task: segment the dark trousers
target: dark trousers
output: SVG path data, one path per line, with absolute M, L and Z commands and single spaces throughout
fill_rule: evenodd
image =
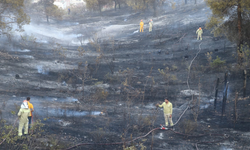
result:
M 30 115 L 28 118 L 28 119 L 29 120 L 28 127 L 30 130 L 31 122 L 32 117 Z

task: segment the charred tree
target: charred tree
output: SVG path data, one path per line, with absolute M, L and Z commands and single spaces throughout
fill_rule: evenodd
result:
M 241 48 L 243 44 L 242 31 L 242 11 L 241 13 L 242 9 L 241 4 L 241 0 L 238 0 L 237 14 L 238 18 L 236 19 L 238 19 L 237 23 L 239 24 L 237 24 L 238 30 L 238 47 L 237 45 L 238 49 L 238 64 L 239 64 L 241 65 L 243 60 L 242 55 L 242 50 Z
M 228 73 L 225 73 L 225 84 L 223 94 L 222 108 L 222 112 L 221 116 L 223 117 L 223 116 L 225 112 L 225 110 L 227 98 L 228 83 Z
M 244 81 L 243 92 L 243 96 L 245 99 L 246 95 L 246 91 L 247 79 L 247 70 L 244 70 L 243 73 Z
M 237 119 L 237 106 L 238 96 L 238 92 L 236 92 L 235 100 L 234 107 L 234 123 L 236 123 Z
M 216 110 L 217 99 L 218 91 L 219 79 L 218 77 L 215 90 L 215 94 L 214 105 L 214 110 Z

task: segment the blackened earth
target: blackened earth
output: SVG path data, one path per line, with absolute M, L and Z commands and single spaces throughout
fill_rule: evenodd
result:
M 151 12 L 134 12 L 127 8 L 103 12 L 101 16 L 97 14 L 85 14 L 84 18 L 70 18 L 66 21 L 52 21 L 49 25 L 41 21 L 39 25 L 34 22 L 25 28 L 28 36 L 32 34 L 38 39 L 34 42 L 22 40 L 16 37 L 11 42 L 3 39 L 1 52 L 11 55 L 2 57 L 0 70 L 1 82 L 0 86 L 2 109 L 2 117 L 12 125 L 16 117 L 9 112 L 14 109 L 29 95 L 35 108 L 34 121 L 40 119 L 45 125 L 44 137 L 36 140 L 48 142 L 48 136 L 58 139 L 65 148 L 81 143 L 93 143 L 93 145 L 83 145 L 74 149 L 84 149 L 101 150 L 105 149 L 120 150 L 123 145 L 100 145 L 96 143 L 114 143 L 132 139 L 147 134 L 150 130 L 160 127 L 164 122 L 162 109 L 156 108 L 155 104 L 163 102 L 166 96 L 173 105 L 173 122 L 177 121 L 183 111 L 189 106 L 193 108 L 187 111 L 175 127 L 175 131 L 187 135 L 182 135 L 169 131 L 157 130 L 145 137 L 125 145 L 128 146 L 134 145 L 139 149 L 140 142 L 149 149 L 157 150 L 170 149 L 184 150 L 189 149 L 196 149 L 196 142 L 198 148 L 207 150 L 222 149 L 250 149 L 249 138 L 249 104 L 248 99 L 239 101 L 237 123 L 233 119 L 235 92 L 239 91 L 239 97 L 242 97 L 243 77 L 242 70 L 237 69 L 236 46 L 224 37 L 214 37 L 209 30 L 205 30 L 205 24 L 208 18 L 205 14 L 212 15 L 209 9 L 204 2 L 196 4 L 180 5 L 173 11 L 170 6 L 158 11 L 158 17 L 153 17 Z M 224 75 L 227 71 L 229 75 L 229 83 L 226 110 L 222 117 L 221 111 L 224 86 Z M 226 61 L 224 67 L 210 68 L 206 54 L 210 53 L 214 60 L 217 56 Z M 91 80 L 84 81 L 84 91 L 82 82 L 78 77 L 79 69 L 83 78 L 83 71 L 87 68 L 86 76 L 92 76 Z M 218 77 L 220 80 L 217 105 L 214 111 L 215 86 Z M 201 26 L 204 32 L 202 41 L 197 41 L 195 31 Z M 145 28 L 143 33 L 138 32 L 140 19 L 145 19 Z M 153 32 L 149 33 L 147 21 L 152 18 L 154 22 Z M 200 108 L 196 124 L 194 120 L 194 108 Z M 200 101 L 199 105 L 191 102 L 192 98 Z M 81 56 L 79 46 L 84 50 Z M 165 69 L 165 76 L 159 72 Z M 205 136 L 197 136 L 205 133 Z M 199 137 L 186 136 L 194 135 Z

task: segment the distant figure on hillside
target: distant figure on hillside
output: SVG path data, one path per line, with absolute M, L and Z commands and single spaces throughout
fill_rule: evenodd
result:
M 70 15 L 70 8 L 68 8 L 68 15 Z
M 143 28 L 144 24 L 143 20 L 141 20 L 140 25 L 140 32 L 143 32 Z
M 167 100 L 169 99 L 165 98 L 165 102 L 164 102 L 160 105 L 158 104 L 155 106 L 159 107 L 163 107 L 164 115 L 165 119 L 165 123 L 167 127 L 168 125 L 168 120 L 170 123 L 171 128 L 173 126 L 172 115 L 172 103 Z
M 201 27 L 199 27 L 199 28 L 196 32 L 197 36 L 197 40 L 199 40 L 199 37 L 201 41 L 202 39 L 202 37 L 203 31 Z
M 153 23 L 152 18 L 149 22 L 149 32 L 151 32 L 153 27 Z
M 28 133 L 28 117 L 30 113 L 30 111 L 28 107 L 28 102 L 25 100 L 22 104 L 20 109 L 18 113 L 19 121 L 18 136 L 22 136 L 23 135 L 22 130 L 24 126 L 24 134 L 27 135 Z

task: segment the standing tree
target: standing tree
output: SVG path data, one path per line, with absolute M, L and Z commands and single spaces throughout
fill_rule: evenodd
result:
M 100 14 L 102 10 L 102 8 L 103 6 L 108 4 L 109 3 L 113 1 L 109 0 L 84 0 L 88 9 L 97 10 L 99 10 Z
M 62 13 L 63 14 L 61 9 L 59 9 L 55 4 L 54 6 L 54 1 L 56 0 L 42 0 L 37 4 L 38 8 L 37 10 L 41 12 L 44 12 L 46 16 L 47 22 L 48 24 L 49 22 L 49 17 L 53 17 L 59 19 L 63 18 L 62 17 Z M 39 6 L 41 6 L 43 7 L 39 7 Z
M 116 11 L 117 8 L 117 4 L 119 9 L 121 8 L 121 4 L 125 4 L 126 2 L 126 0 L 114 0 L 115 5 L 114 3 L 115 9 Z
M 22 31 L 22 26 L 26 24 L 29 24 L 30 20 L 30 19 L 24 11 L 24 0 L 1 0 L 0 3 L 0 30 L 1 34 L 9 35 L 10 31 L 12 31 L 15 24 L 17 28 L 16 27 L 15 31 Z
M 206 28 L 212 28 L 212 34 L 213 32 L 215 36 L 223 35 L 222 34 L 226 35 L 229 40 L 233 42 L 237 43 L 238 61 L 240 65 L 242 61 L 242 52 L 241 48 L 244 42 L 245 41 L 249 41 L 249 28 L 248 28 L 250 20 L 249 15 L 250 5 L 250 1 L 248 0 L 206 0 L 207 5 L 209 6 L 212 11 L 213 14 L 209 21 L 206 25 Z
M 146 0 L 127 0 L 127 4 L 128 6 L 133 8 L 135 10 L 145 10 L 146 8 Z
M 144 10 L 148 9 L 153 8 L 154 13 L 153 14 L 155 18 L 156 16 L 158 6 L 159 7 L 163 6 L 163 5 L 166 0 L 128 0 L 126 1 L 128 6 L 133 8 L 135 10 Z

